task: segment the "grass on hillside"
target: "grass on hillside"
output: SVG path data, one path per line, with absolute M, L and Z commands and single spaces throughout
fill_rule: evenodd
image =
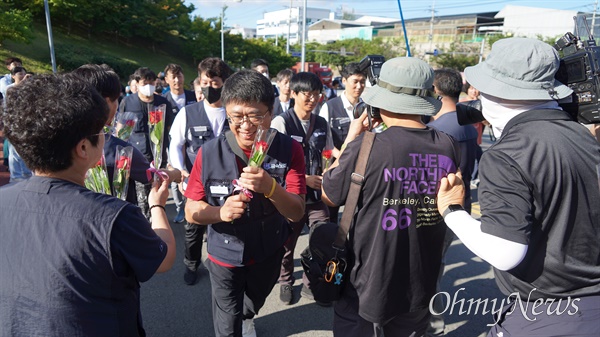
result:
M 181 44 L 176 37 L 169 37 L 167 41 L 160 46 L 156 46 L 156 53 L 149 47 L 140 42 L 136 41 L 128 45 L 115 42 L 109 39 L 102 39 L 94 37 L 88 40 L 87 36 L 67 35 L 62 32 L 60 28 L 53 28 L 53 37 L 55 46 L 59 44 L 70 46 L 74 49 L 81 48 L 91 49 L 100 54 L 128 60 L 138 65 L 148 67 L 157 73 L 163 70 L 168 63 L 175 63 L 181 65 L 184 70 L 184 74 L 187 84 L 197 76 L 196 65 L 191 64 L 191 57 L 188 57 L 181 52 Z M 22 58 L 24 67 L 30 72 L 37 73 L 51 73 L 52 69 L 49 44 L 45 25 L 35 24 L 33 29 L 34 39 L 28 44 L 5 41 L 0 48 L 0 59 L 3 60 L 11 56 Z M 58 65 L 58 72 L 66 71 Z M 126 82 L 128 78 L 121 78 L 122 82 Z M 0 71 L 3 75 L 6 71 Z

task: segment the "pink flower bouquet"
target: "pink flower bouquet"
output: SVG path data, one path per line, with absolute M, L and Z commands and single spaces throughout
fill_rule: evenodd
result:
M 113 184 L 114 196 L 123 200 L 125 200 L 127 196 L 129 179 L 131 168 L 133 150 L 133 146 L 120 147 L 122 146 L 117 146 L 116 150 L 114 171 L 113 176 Z

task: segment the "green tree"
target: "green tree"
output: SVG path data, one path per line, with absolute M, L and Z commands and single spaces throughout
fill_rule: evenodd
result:
M 9 7 L 12 3 L 8 2 L 0 2 L 0 47 L 3 41 L 7 40 L 11 40 L 19 42 L 29 42 L 32 37 L 32 17 L 31 13 L 28 9 L 22 10 Z
M 444 51 L 438 56 L 433 58 L 431 62 L 439 67 L 450 68 L 454 69 L 460 72 L 464 71 L 465 67 L 476 65 L 479 60 L 479 46 L 453 43 L 450 47 L 448 51 Z
M 376 38 L 369 40 L 354 38 L 356 39 L 341 40 L 326 44 L 321 44 L 314 42 L 307 43 L 306 49 L 307 51 L 307 61 L 312 62 L 318 62 L 333 67 L 337 67 L 338 72 L 348 63 L 361 61 L 367 55 L 381 55 L 388 59 L 405 54 L 405 50 L 401 45 L 397 39 L 388 39 Z M 354 54 L 345 56 L 340 53 L 341 48 L 345 48 L 347 53 L 352 53 Z M 301 49 L 297 45 L 295 49 Z

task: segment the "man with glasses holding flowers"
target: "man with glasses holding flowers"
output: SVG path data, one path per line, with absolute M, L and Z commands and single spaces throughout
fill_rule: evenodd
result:
M 186 218 L 189 222 L 208 226 L 208 239 L 207 243 L 208 259 L 207 267 L 211 276 L 214 327 L 216 336 L 256 336 L 253 320 L 278 279 L 285 244 L 290 232 L 288 221 L 298 221 L 304 214 L 304 197 L 306 189 L 304 157 L 301 146 L 289 137 L 270 129 L 274 97 L 271 82 L 256 71 L 243 70 L 229 77 L 224 85 L 221 98 L 226 110 L 231 130 L 204 144 L 199 150 L 190 175 L 187 190 Z M 260 133 L 271 134 L 272 140 L 260 141 L 256 139 Z M 264 163 L 253 166 L 247 163 L 259 157 Z M 252 152 L 253 147 L 260 147 L 263 152 Z

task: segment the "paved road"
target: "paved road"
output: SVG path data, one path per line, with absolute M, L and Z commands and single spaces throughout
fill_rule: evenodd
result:
M 186 286 L 183 281 L 184 266 L 182 261 L 183 237 L 184 232 L 182 224 L 172 224 L 177 242 L 177 262 L 171 271 L 156 276 L 141 286 L 141 303 L 146 331 L 150 337 L 161 337 L 214 336 L 212 325 L 209 276 L 207 270 L 203 270 L 198 285 Z M 446 255 L 447 262 L 441 287 L 443 292 L 447 292 L 452 299 L 457 292 L 456 300 L 464 299 L 463 313 L 459 314 L 460 302 L 455 305 L 452 314 L 449 307 L 446 316 L 446 335 L 453 337 L 474 337 L 485 336 L 489 328 L 485 325 L 493 322 L 492 314 L 482 314 L 482 307 L 476 314 L 474 305 L 468 314 L 469 299 L 492 299 L 497 298 L 499 303 L 503 297 L 496 287 L 491 269 L 488 264 L 472 254 L 459 240 L 455 240 Z M 278 337 L 291 336 L 314 337 L 331 337 L 333 309 L 320 307 L 314 303 L 299 296 L 301 285 L 297 283 L 294 288 L 295 298 L 291 305 L 285 305 L 279 301 L 279 286 L 276 285 L 255 321 L 258 337 Z M 301 269 L 299 261 L 299 251 L 307 245 L 308 234 L 304 234 L 299 238 L 295 258 L 295 279 L 301 279 Z M 167 212 L 171 220 L 175 214 L 174 205 L 168 205 Z M 474 213 L 478 213 L 477 203 L 474 207 Z M 486 147 L 491 143 L 486 139 Z M 475 188 L 474 193 L 475 201 L 477 196 Z

